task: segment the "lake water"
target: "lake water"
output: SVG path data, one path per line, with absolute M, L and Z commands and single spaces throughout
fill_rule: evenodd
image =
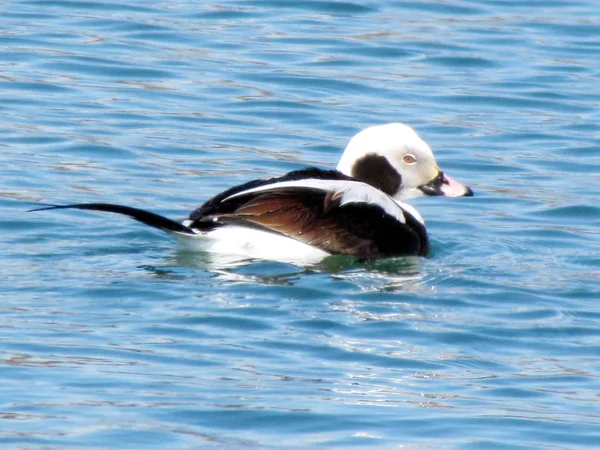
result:
M 0 239 L 3 252 L 0 277 L 0 445 L 4 448 L 50 449 L 83 448 L 225 448 L 600 449 L 600 7 L 596 1 L 439 0 L 406 2 L 313 0 L 201 1 L 112 1 L 22 0 L 3 3 L 0 27 Z M 434 245 L 430 258 L 358 264 L 335 258 L 311 269 L 262 260 L 225 268 L 206 255 L 178 253 L 172 239 L 123 217 L 79 211 L 25 212 L 37 203 L 110 202 L 142 207 L 177 219 L 228 186 L 312 165 L 333 168 L 349 138 L 366 126 L 395 121 L 410 123 L 434 149 L 442 169 L 475 190 L 473 199 L 422 198 L 413 202 L 425 219 Z

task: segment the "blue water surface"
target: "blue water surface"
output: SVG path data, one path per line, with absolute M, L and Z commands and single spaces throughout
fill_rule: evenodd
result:
M 436 0 L 428 1 L 252 0 L 210 1 L 17 0 L 3 3 L 0 28 L 0 241 L 3 248 L 0 281 L 0 447 L 36 449 L 114 448 L 175 449 L 218 448 L 600 449 L 600 8 L 596 1 Z M 119 216 L 79 211 L 26 212 L 35 203 L 110 202 L 142 207 L 177 219 L 231 185 L 312 165 L 334 167 L 350 136 L 367 126 L 394 121 L 408 122 L 434 149 L 442 169 L 476 190 L 473 199 L 423 198 L 413 202 L 426 220 L 434 248 L 429 258 L 357 264 L 335 258 L 309 268 L 262 260 L 225 268 L 208 255 L 181 253 L 169 237 Z

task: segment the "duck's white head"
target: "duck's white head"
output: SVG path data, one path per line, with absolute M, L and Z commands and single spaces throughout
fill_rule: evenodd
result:
M 449 197 L 472 196 L 472 190 L 444 174 L 437 165 L 431 149 L 410 126 L 400 123 L 394 123 L 370 127 L 356 134 L 349 142 L 337 166 L 337 170 L 347 175 L 374 186 L 397 200 L 404 200 L 424 195 L 443 195 Z

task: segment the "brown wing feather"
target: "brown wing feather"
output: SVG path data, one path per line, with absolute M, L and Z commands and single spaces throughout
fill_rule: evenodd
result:
M 285 235 L 289 237 L 332 253 L 340 253 L 349 254 L 361 257 L 372 252 L 372 240 L 359 236 L 347 229 L 333 205 L 338 199 L 321 193 L 310 194 L 305 189 L 301 194 L 290 192 L 284 192 L 266 193 L 253 198 L 239 207 L 234 212 L 218 216 L 220 220 L 229 218 L 243 220 Z

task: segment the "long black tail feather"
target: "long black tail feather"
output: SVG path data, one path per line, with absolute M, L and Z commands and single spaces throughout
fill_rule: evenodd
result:
M 144 210 L 136 208 L 120 205 L 105 203 L 80 203 L 82 204 L 60 205 L 51 205 L 30 210 L 30 212 L 37 211 L 57 209 L 74 209 L 100 211 L 109 212 L 128 216 L 140 222 L 155 228 L 168 232 L 175 232 L 195 235 L 196 233 L 190 228 L 180 223 L 160 215 Z

